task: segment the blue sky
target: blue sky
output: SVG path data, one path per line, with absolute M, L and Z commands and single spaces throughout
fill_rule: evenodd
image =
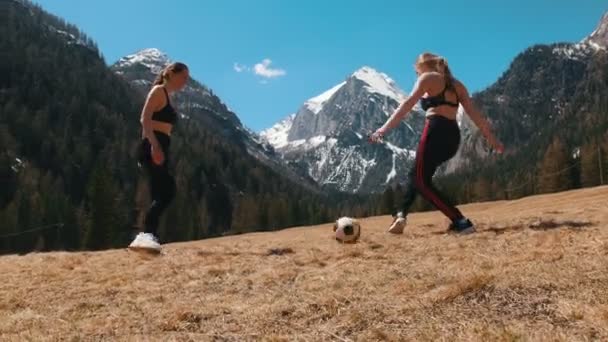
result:
M 144 48 L 155 47 L 169 54 L 172 59 L 186 62 L 190 67 L 193 77 L 207 85 L 233 109 L 247 126 L 255 130 L 266 128 L 287 115 L 296 111 L 303 102 L 340 82 L 361 66 L 368 65 L 388 74 L 406 91 L 411 88 L 415 77 L 411 66 L 416 56 L 423 51 L 430 51 L 445 55 L 455 75 L 467 84 L 472 92 L 480 90 L 493 83 L 507 68 L 516 55 L 532 44 L 580 40 L 593 31 L 602 16 L 608 9 L 608 0 L 512 0 L 508 1 L 464 0 L 405 1 L 401 0 L 311 0 L 301 1 L 279 0 L 146 0 L 113 0 L 93 1 L 71 0 L 34 0 L 48 11 L 78 26 L 96 41 L 109 64 L 123 56 Z M 240 72 L 235 71 L 235 63 L 244 69 Z

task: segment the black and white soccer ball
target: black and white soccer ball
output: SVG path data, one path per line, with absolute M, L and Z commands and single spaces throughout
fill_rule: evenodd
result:
M 335 239 L 340 242 L 345 243 L 355 243 L 359 238 L 361 234 L 361 227 L 359 222 L 355 219 L 348 217 L 343 217 L 336 220 L 333 229 L 335 233 Z

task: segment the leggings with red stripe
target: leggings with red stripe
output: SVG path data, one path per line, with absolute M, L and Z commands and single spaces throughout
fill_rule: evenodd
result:
M 458 150 L 460 142 L 460 131 L 457 122 L 438 115 L 434 115 L 427 118 L 420 142 L 416 154 L 416 162 L 409 175 L 409 182 L 407 187 L 403 209 L 403 214 L 407 214 L 417 195 L 420 194 L 444 214 L 453 221 L 463 218 L 462 213 L 447 200 L 445 196 L 438 191 L 434 186 L 432 182 L 433 176 L 440 165 L 453 157 Z

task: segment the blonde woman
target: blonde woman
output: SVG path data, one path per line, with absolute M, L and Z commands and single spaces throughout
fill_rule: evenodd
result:
M 492 133 L 489 125 L 477 108 L 473 104 L 466 87 L 452 75 L 447 62 L 443 57 L 429 53 L 425 53 L 419 56 L 415 64 L 415 70 L 418 76 L 417 81 L 408 99 L 401 104 L 383 126 L 370 136 L 370 142 L 376 142 L 381 141 L 383 136 L 392 128 L 396 127 L 412 109 L 419 99 L 422 108 L 426 113 L 426 121 L 416 155 L 416 162 L 409 175 L 409 182 L 406 192 L 404 205 L 399 212 L 394 215 L 394 220 L 388 231 L 394 234 L 402 234 L 405 226 L 407 214 L 418 193 L 420 194 L 451 220 L 452 223 L 447 231 L 462 234 L 474 233 L 475 229 L 472 223 L 433 186 L 432 179 L 434 174 L 439 166 L 453 157 L 458 150 L 460 142 L 460 132 L 456 119 L 458 108 L 461 105 L 492 147 L 500 154 L 505 149 Z

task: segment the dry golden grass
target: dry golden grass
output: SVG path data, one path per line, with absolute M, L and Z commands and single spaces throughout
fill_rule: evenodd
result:
M 332 239 L 332 224 L 167 245 L 162 256 L 147 256 L 121 249 L 95 253 L 51 253 L 0 257 L 0 341 L 244 341 L 250 340 L 281 341 L 567 341 L 608 340 L 608 186 L 550 195 L 538 196 L 510 202 L 483 203 L 463 206 L 462 210 L 478 224 L 479 233 L 459 237 L 443 234 L 448 222 L 437 212 L 412 215 L 405 235 L 395 236 L 384 234 L 391 217 L 362 218 L 363 233 L 361 241 L 353 245 L 341 245 Z

